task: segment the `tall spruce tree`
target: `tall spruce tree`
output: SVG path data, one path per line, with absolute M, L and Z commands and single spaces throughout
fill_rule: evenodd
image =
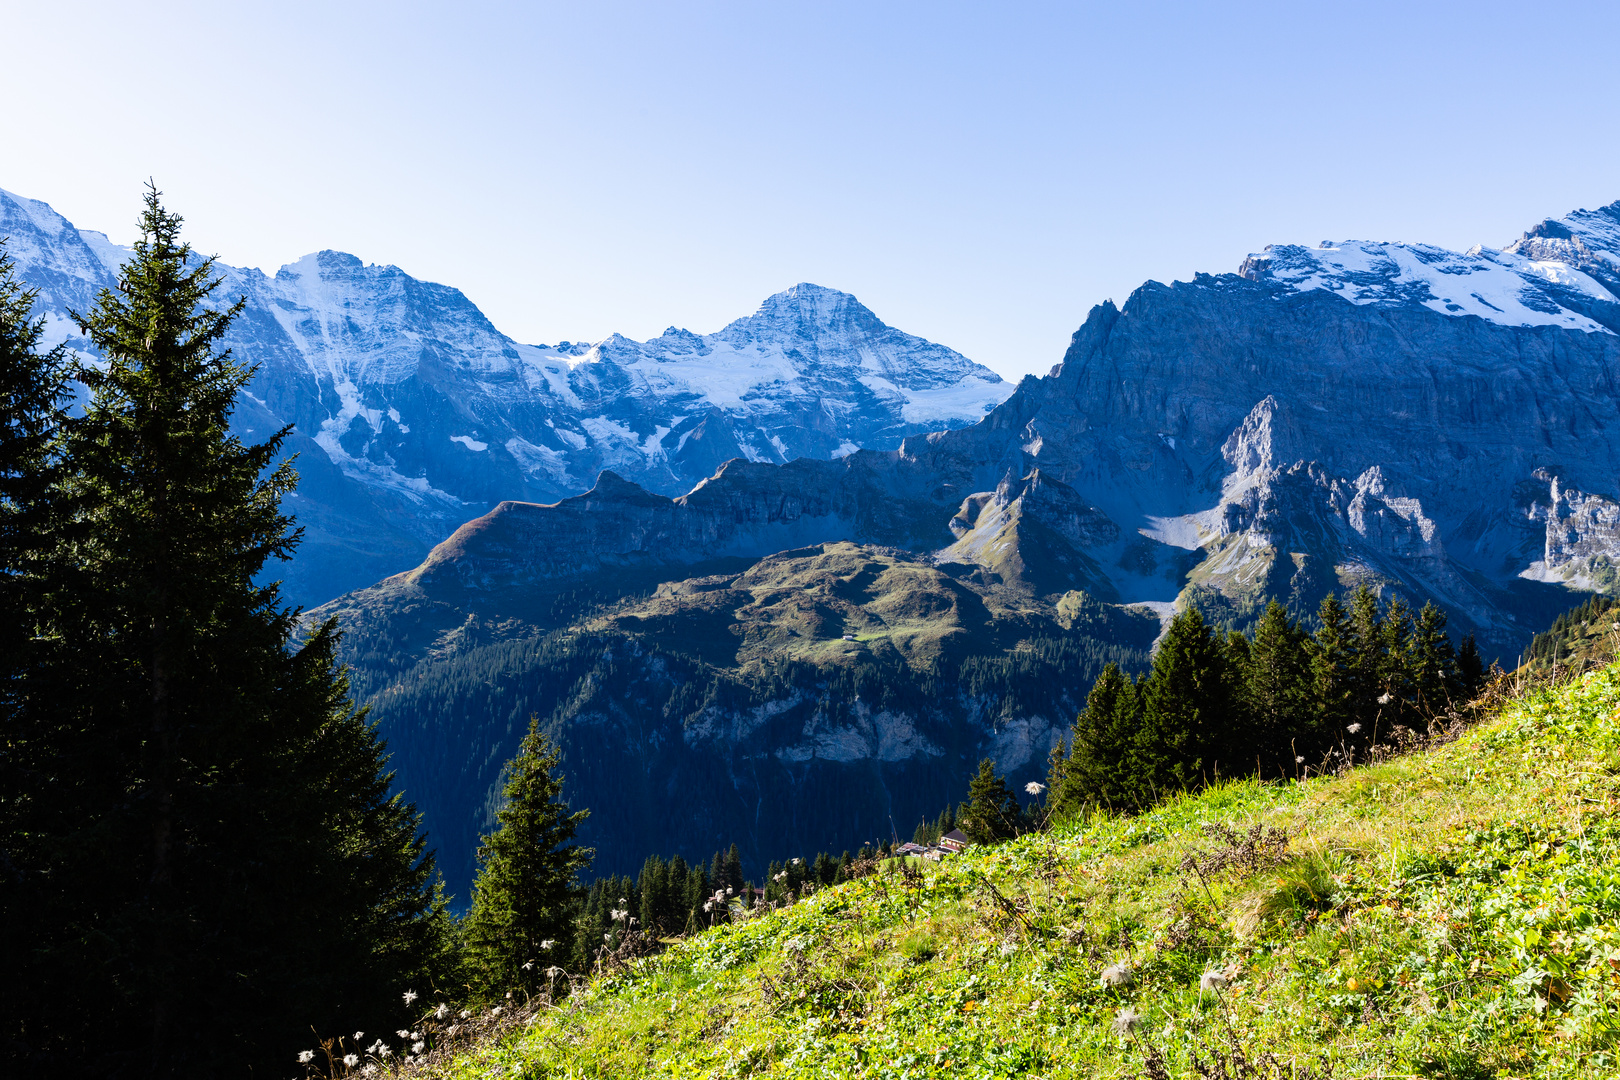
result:
M 1134 750 L 1141 722 L 1141 708 L 1135 683 L 1115 663 L 1108 664 L 1095 682 L 1072 728 L 1068 757 L 1056 756 L 1049 781 L 1050 799 L 1054 814 L 1064 815 L 1095 806 L 1117 811 L 1137 809 L 1152 803 L 1152 794 L 1144 778 L 1137 774 Z
M 1318 610 L 1318 629 L 1308 646 L 1310 655 L 1311 688 L 1315 706 L 1314 739 L 1296 739 L 1296 749 L 1312 763 L 1354 718 L 1356 705 L 1356 637 L 1349 614 L 1335 595 L 1330 593 L 1322 601 Z
M 556 772 L 561 753 L 539 730 L 537 718 L 531 718 L 529 731 L 510 767 L 495 831 L 484 837 L 478 853 L 480 865 L 463 931 L 467 977 L 475 993 L 488 997 L 519 988 L 535 992 L 546 980 L 543 970 L 554 955 L 561 955 L 570 936 L 575 905 L 582 892 L 578 879 L 595 853 L 571 842 L 589 810 L 572 811 L 561 798 L 563 777 Z
M 1136 769 L 1158 798 L 1177 790 L 1190 790 L 1221 775 L 1240 775 L 1248 771 L 1233 748 L 1240 742 L 1233 675 L 1224 642 L 1214 634 L 1195 607 L 1176 615 L 1155 654 L 1152 671 L 1141 687 L 1143 719 L 1135 749 Z
M 35 968 L 29 941 L 49 918 L 50 890 L 44 886 L 52 859 L 48 837 L 59 830 L 52 811 L 71 813 L 73 808 L 53 796 L 60 748 L 60 700 L 50 687 L 52 641 L 36 616 L 44 562 L 52 546 L 53 519 L 59 511 L 57 436 L 64 421 L 69 371 L 64 347 L 40 351 L 45 319 L 32 314 L 37 293 L 24 286 L 0 238 L 0 924 L 8 941 L 0 950 L 0 1018 L 0 1045 L 15 1032 L 15 1018 L 31 1014 L 44 971 Z
M 286 558 L 299 538 L 278 504 L 296 481 L 289 464 L 274 465 L 284 433 L 248 446 L 228 431 L 234 398 L 252 376 L 218 344 L 240 306 L 211 308 L 212 260 L 194 258 L 153 188 L 118 292 L 102 291 L 92 312 L 73 315 L 106 362 L 75 372 L 91 393 L 85 413 L 63 430 L 52 537 L 26 617 L 50 652 L 38 665 L 53 702 L 48 787 L 37 802 L 36 863 L 20 876 L 22 921 L 6 926 L 26 969 L 27 1000 L 5 1013 L 6 1045 L 58 1074 L 200 1075 L 281 1068 L 315 1025 L 332 1030 L 394 1019 L 402 989 L 430 977 L 445 921 L 414 809 L 390 795 L 377 733 L 351 705 L 334 657 L 335 629 L 330 623 L 295 641 L 296 613 L 281 605 L 277 585 L 258 580 L 269 558 Z
M 964 832 L 978 843 L 987 844 L 1007 839 L 1017 835 L 1022 816 L 1021 808 L 1014 794 L 1007 786 L 1004 778 L 995 772 L 995 763 L 990 759 L 981 760 L 976 776 L 970 782 L 968 807 L 959 824 Z
M 1256 626 L 1249 652 L 1240 704 L 1247 714 L 1250 744 L 1244 757 L 1254 756 L 1263 775 L 1293 774 L 1289 742 L 1309 733 L 1315 719 L 1311 691 L 1311 674 L 1305 634 L 1291 622 L 1281 604 L 1272 599 Z

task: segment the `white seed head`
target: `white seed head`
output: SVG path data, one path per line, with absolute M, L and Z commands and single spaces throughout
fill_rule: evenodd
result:
M 1294 760 L 1296 764 L 1303 764 L 1306 759 L 1302 756 L 1296 756 Z
M 1036 781 L 1031 781 L 1025 785 L 1025 792 L 1031 796 L 1038 796 L 1046 790 L 1046 785 Z
M 1362 725 L 1359 722 L 1348 725 L 1346 729 L 1348 733 L 1352 735 L 1359 734 L 1362 729 Z
M 1101 974 L 1100 983 L 1104 988 L 1122 988 L 1130 986 L 1134 981 L 1134 974 L 1128 963 L 1122 962 L 1106 967 Z
M 417 999 L 419 995 L 413 991 L 407 990 L 403 996 L 404 1002 L 407 1006 L 413 1003 Z
M 1119 1010 L 1113 1022 L 1114 1031 L 1122 1035 L 1129 1035 L 1138 1030 L 1141 1025 L 1141 1017 L 1133 1008 L 1127 1007 Z
M 297 1061 L 302 1064 L 307 1064 L 314 1060 L 315 1054 L 314 1050 L 307 1050 L 300 1052 L 297 1056 Z
M 358 1064 L 359 1060 L 358 1056 L 352 1053 L 344 1056 L 341 1060 L 343 1064 L 349 1068 L 353 1068 Z
M 363 1031 L 356 1031 L 353 1036 L 353 1040 L 357 1042 L 363 1038 Z
M 1394 699 L 1392 693 L 1386 692 L 1377 699 L 1379 705 L 1384 706 L 1390 704 Z
M 425 1043 L 422 1041 L 418 1041 L 412 1044 L 412 1053 L 419 1055 L 425 1050 Z
M 1213 991 L 1218 992 L 1226 987 L 1229 982 L 1229 978 L 1225 972 L 1214 969 L 1203 972 L 1199 984 L 1201 991 Z
M 554 939 L 545 939 L 540 944 L 540 949 L 544 951 L 548 951 L 555 946 L 556 943 Z

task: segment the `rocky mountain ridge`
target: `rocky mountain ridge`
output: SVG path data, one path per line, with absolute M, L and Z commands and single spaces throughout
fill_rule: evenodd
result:
M 226 341 L 238 359 L 261 367 L 238 409 L 237 426 L 246 437 L 262 437 L 290 423 L 303 481 L 293 502 L 307 539 L 286 573 L 291 598 L 313 604 L 413 565 L 459 524 L 506 498 L 548 502 L 590 489 L 600 471 L 610 468 L 652 491 L 680 495 L 732 457 L 776 464 L 804 456 L 828 458 L 864 446 L 893 447 L 907 434 L 972 423 L 1012 391 L 996 374 L 949 349 L 890 328 L 849 294 L 804 283 L 768 298 L 757 312 L 706 336 L 674 328 L 646 343 L 614 335 L 596 344 L 527 345 L 501 334 L 460 291 L 336 251 L 322 251 L 268 274 L 221 264 L 220 302 L 245 297 L 247 306 Z M 39 290 L 50 338 L 91 354 L 67 312 L 89 310 L 99 289 L 112 287 L 129 252 L 96 232 L 78 229 L 44 203 L 0 191 L 0 229 L 25 281 Z
M 1614 261 L 1601 226 L 1620 219 L 1619 204 L 1540 224 L 1506 252 L 1451 254 L 1404 245 L 1343 244 L 1319 249 L 1272 249 L 1235 273 L 1140 287 L 1124 304 L 1094 307 L 1051 375 L 1028 379 L 976 426 L 907 437 L 895 448 L 777 466 L 734 459 L 688 494 L 669 499 L 607 474 L 590 493 L 547 506 L 506 501 L 447 540 L 420 567 L 327 606 L 366 638 L 396 643 L 372 684 L 411 788 L 412 724 L 434 726 L 436 761 L 460 738 L 478 741 L 477 760 L 494 763 L 532 707 L 562 744 L 581 804 L 628 799 L 649 807 L 674 790 L 669 760 L 635 750 L 641 739 L 682 741 L 681 777 L 702 776 L 711 793 L 692 804 L 690 858 L 736 838 L 755 855 L 784 851 L 789 825 L 750 813 L 771 800 L 811 798 L 825 816 L 828 846 L 859 842 L 900 798 L 908 809 L 959 797 L 976 756 L 998 753 L 1032 776 L 1065 725 L 1053 715 L 1081 700 L 1101 657 L 1145 648 L 1140 628 L 1191 602 L 1216 621 L 1244 627 L 1273 596 L 1307 617 L 1324 594 L 1361 585 L 1447 610 L 1454 633 L 1475 632 L 1486 655 L 1510 658 L 1580 590 L 1608 587 L 1619 555 L 1620 309 L 1602 275 Z M 817 645 L 760 631 L 748 604 L 706 608 L 691 597 L 737 594 L 739 576 L 775 557 L 838 544 L 872 562 L 892 550 L 936 569 L 1009 626 L 1026 619 L 1029 632 L 971 637 L 962 652 L 872 654 L 854 670 L 841 645 L 854 616 L 795 626 Z M 424 672 L 560 640 L 590 642 L 585 659 L 513 667 L 512 679 L 556 690 L 515 690 L 479 720 L 424 691 Z M 597 823 L 592 839 L 605 852 L 663 850 L 630 818 Z M 862 715 L 880 686 L 908 687 L 886 715 L 913 735 L 885 741 Z M 767 671 L 770 656 L 796 674 L 755 678 L 689 699 L 679 686 L 712 684 L 714 671 Z M 779 749 L 849 746 L 784 775 Z M 964 706 L 961 688 L 988 664 L 1009 675 Z M 740 668 L 735 643 L 753 635 L 777 644 Z M 1042 680 L 1059 698 L 1034 702 L 1018 695 L 1021 679 Z M 644 609 L 666 593 L 689 597 L 652 620 Z M 866 571 L 850 569 L 839 588 L 862 588 Z M 839 804 L 866 808 L 848 821 L 831 810 Z M 1057 658 L 1036 669 L 1017 666 L 1034 655 Z M 1018 751 L 1002 744 L 1004 731 L 1020 731 Z

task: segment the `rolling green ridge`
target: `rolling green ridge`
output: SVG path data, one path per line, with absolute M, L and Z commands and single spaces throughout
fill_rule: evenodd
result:
M 1102 603 L 1078 590 L 1040 598 L 983 570 L 888 548 L 831 542 L 673 581 L 622 579 L 569 584 L 570 593 L 496 597 L 490 608 L 453 611 L 425 595 L 404 603 L 395 596 L 346 616 L 358 687 L 394 748 L 399 787 L 422 809 L 452 891 L 465 897 L 478 835 L 489 830 L 501 773 L 533 713 L 561 751 L 569 801 L 593 810 L 579 837 L 599 850 L 593 873 L 632 873 L 649 852 L 678 853 L 693 862 L 736 841 L 751 875 L 782 852 L 853 848 L 897 829 L 904 835 L 965 791 L 989 733 L 1025 756 L 1002 764 L 1017 783 L 1044 777 L 1050 740 L 1072 720 L 1096 676 L 1109 661 L 1140 671 L 1161 623 L 1152 613 Z
M 1467 732 L 1445 734 L 1433 748 L 1306 782 L 1234 783 L 1179 798 L 1138 817 L 1094 817 L 937 863 L 916 863 L 822 891 L 794 905 L 682 940 L 661 954 L 612 968 L 578 993 L 466 1049 L 428 1054 L 411 1071 L 438 1077 L 1092 1077 L 1097 1076 L 1612 1077 L 1620 1063 L 1620 669 L 1610 667 L 1555 686 L 1523 690 Z

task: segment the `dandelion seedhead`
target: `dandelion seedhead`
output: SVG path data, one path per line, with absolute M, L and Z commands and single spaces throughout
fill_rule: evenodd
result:
M 1127 1007 L 1119 1010 L 1113 1022 L 1114 1030 L 1121 1035 L 1131 1035 L 1140 1028 L 1142 1021 L 1141 1016 L 1133 1008 Z
M 1215 969 L 1204 971 L 1200 979 L 1199 984 L 1201 992 L 1208 991 L 1219 992 L 1229 984 L 1229 977 L 1225 972 Z
M 1362 725 L 1359 722 L 1348 724 L 1346 730 L 1349 734 L 1354 735 L 1359 734 L 1362 729 Z
M 308 1064 L 313 1061 L 316 1053 L 312 1050 L 307 1050 L 300 1052 L 297 1056 L 297 1061 L 301 1064 Z
M 1122 961 L 1104 969 L 1100 977 L 1100 983 L 1102 987 L 1118 989 L 1129 987 L 1134 981 L 1134 974 L 1128 963 Z
M 1047 786 L 1037 781 L 1030 781 L 1025 786 L 1025 790 L 1028 795 L 1039 797 L 1046 789 Z

